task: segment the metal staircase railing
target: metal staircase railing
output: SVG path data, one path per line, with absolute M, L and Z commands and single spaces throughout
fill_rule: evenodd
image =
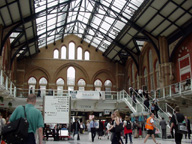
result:
M 131 96 L 124 90 L 123 90 L 119 92 L 119 100 L 120 100 L 124 101 L 133 113 L 134 114 L 146 113 L 144 112 L 148 113 L 149 111 L 146 107 L 146 106 L 142 104 L 139 100 L 136 99 L 136 102 L 134 102 Z

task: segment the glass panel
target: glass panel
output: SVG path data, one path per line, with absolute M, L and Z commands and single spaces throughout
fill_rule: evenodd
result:
M 70 42 L 69 45 L 69 50 L 68 48 L 69 54 L 68 52 L 69 56 L 69 59 L 75 59 L 75 44 L 72 42 Z
M 106 86 L 111 87 L 112 86 L 112 82 L 110 80 L 106 80 L 104 84 Z
M 59 78 L 56 82 L 57 85 L 64 85 L 64 80 L 61 78 Z
M 33 77 L 32 77 L 28 80 L 28 84 L 36 84 L 36 79 Z
M 47 85 L 47 80 L 43 77 L 39 80 L 39 84 Z
M 97 31 L 101 31 L 104 35 L 109 36 L 115 39 L 118 33 L 111 32 L 115 27 L 119 30 L 118 32 L 122 30 L 126 23 L 128 22 L 127 19 L 131 19 L 135 12 L 143 2 L 145 0 L 133 0 L 129 1 L 121 0 L 105 0 L 99 1 L 99 5 L 97 1 L 81 0 L 71 1 L 70 3 L 66 0 L 61 0 L 57 1 L 53 0 L 36 0 L 34 3 L 35 9 L 35 13 L 41 12 L 40 14 L 41 18 L 36 18 L 37 35 L 39 36 L 43 34 L 45 39 L 46 38 L 50 40 L 44 40 L 38 43 L 38 47 L 42 47 L 46 45 L 46 41 L 53 44 L 55 36 L 49 38 L 45 36 L 46 30 L 51 31 L 55 30 L 59 33 L 61 29 L 55 28 L 64 25 L 65 21 L 70 22 L 74 21 L 75 22 L 65 26 L 65 30 L 63 35 L 66 36 L 71 33 L 75 34 L 81 38 L 82 38 L 82 34 L 86 31 L 87 25 L 82 27 L 83 26 L 77 26 L 79 20 L 81 24 L 84 23 L 90 25 Z M 85 36 L 90 35 L 97 37 L 93 31 L 89 30 Z M 97 47 L 101 43 L 95 42 L 90 44 Z M 105 48 L 99 48 L 99 50 L 104 51 L 107 49 Z M 56 40 L 63 38 L 57 35 Z M 111 45 L 111 41 L 108 41 L 107 45 Z M 68 17 L 66 21 L 66 15 L 68 12 Z M 89 38 L 89 42 L 94 40 Z M 46 13 L 45 9 L 48 8 Z M 104 37 L 100 40 L 103 41 Z M 80 10 L 78 14 L 79 7 Z M 45 24 L 47 20 L 47 25 Z M 76 17 L 77 19 L 78 21 L 76 21 Z M 55 32 L 53 32 L 54 36 Z M 13 41 L 13 39 L 10 40 Z
M 56 59 L 60 58 L 59 57 L 59 51 L 58 50 L 54 50 L 54 54 L 53 58 Z
M 66 47 L 64 46 L 62 46 L 61 51 L 61 59 L 66 59 Z
M 78 60 L 82 60 L 82 49 L 83 48 L 79 47 L 77 49 L 77 58 Z
M 67 85 L 75 85 L 75 69 L 73 67 L 69 67 L 67 71 Z
M 90 60 L 90 54 L 87 50 L 85 53 L 85 60 Z
M 78 82 L 78 86 L 85 86 L 86 84 L 84 80 L 82 79 L 81 78 Z

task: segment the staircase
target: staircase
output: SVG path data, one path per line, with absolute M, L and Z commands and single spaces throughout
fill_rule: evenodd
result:
M 132 100 L 131 96 L 124 90 L 120 91 L 120 97 L 121 101 L 125 102 L 130 109 L 133 113 L 134 115 L 138 115 L 142 113 L 145 115 L 145 114 L 149 114 L 150 112 L 150 111 L 144 104 L 144 96 L 141 97 L 133 88 L 133 92 L 137 95 L 136 98 L 136 103 Z M 155 124 L 158 129 L 161 130 L 159 123 L 162 119 L 163 117 L 164 119 L 167 123 L 167 135 L 171 134 L 170 133 L 170 127 L 168 122 L 169 120 L 169 116 L 172 116 L 173 112 L 173 108 L 169 105 L 166 103 L 162 104 L 157 106 L 159 106 L 158 117 L 159 118 L 155 118 Z M 150 100 L 150 105 L 153 101 L 154 100 Z M 159 134 L 159 137 L 161 137 L 161 134 Z
M 123 90 L 119 92 L 119 100 L 120 100 L 126 103 L 129 108 L 133 113 L 134 115 L 138 115 L 142 113 L 143 114 L 149 114 L 149 110 L 145 107 L 145 105 L 137 99 L 136 98 L 136 103 L 135 103 L 129 94 L 124 90 Z

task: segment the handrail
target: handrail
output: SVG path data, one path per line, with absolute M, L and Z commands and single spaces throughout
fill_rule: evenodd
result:
M 131 88 L 134 92 L 134 94 L 135 92 L 137 96 L 142 99 L 143 103 L 144 101 L 144 96 L 142 92 L 143 97 L 141 97 L 139 93 L 137 93 L 131 86 Z M 149 107 L 148 109 L 144 104 L 142 106 L 147 109 L 149 110 L 147 111 L 150 111 Z M 140 102 L 136 99 L 139 104 Z
M 146 106 L 142 104 L 136 99 L 136 102 L 135 102 L 132 100 L 132 104 L 133 103 L 137 106 L 138 103 L 142 109 L 143 111 L 145 109 L 146 111 L 146 108 L 148 113 L 149 111 L 149 110 Z M 121 90 L 124 91 L 127 95 L 127 96 L 131 98 L 132 99 L 131 97 L 125 90 Z
M 188 79 L 175 83 L 169 85 L 164 87 L 164 88 L 159 89 L 154 92 L 157 92 L 155 93 L 160 95 L 156 95 L 158 96 L 156 97 L 161 100 L 163 97 L 163 99 L 169 97 L 173 97 L 178 96 L 184 93 L 184 94 L 188 92 L 189 94 L 189 92 L 192 93 L 192 79 L 190 79 L 192 78 Z

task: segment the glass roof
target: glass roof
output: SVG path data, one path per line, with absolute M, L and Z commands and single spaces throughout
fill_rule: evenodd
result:
M 39 36 L 38 43 L 39 48 L 43 47 L 58 40 L 62 39 L 66 36 L 70 34 L 74 34 L 98 49 L 103 52 L 107 49 L 109 45 L 113 42 L 118 34 L 128 22 L 129 19 L 131 19 L 135 12 L 143 2 L 145 0 L 35 0 L 35 12 L 37 13 L 46 10 L 40 17 L 36 19 L 37 35 Z

